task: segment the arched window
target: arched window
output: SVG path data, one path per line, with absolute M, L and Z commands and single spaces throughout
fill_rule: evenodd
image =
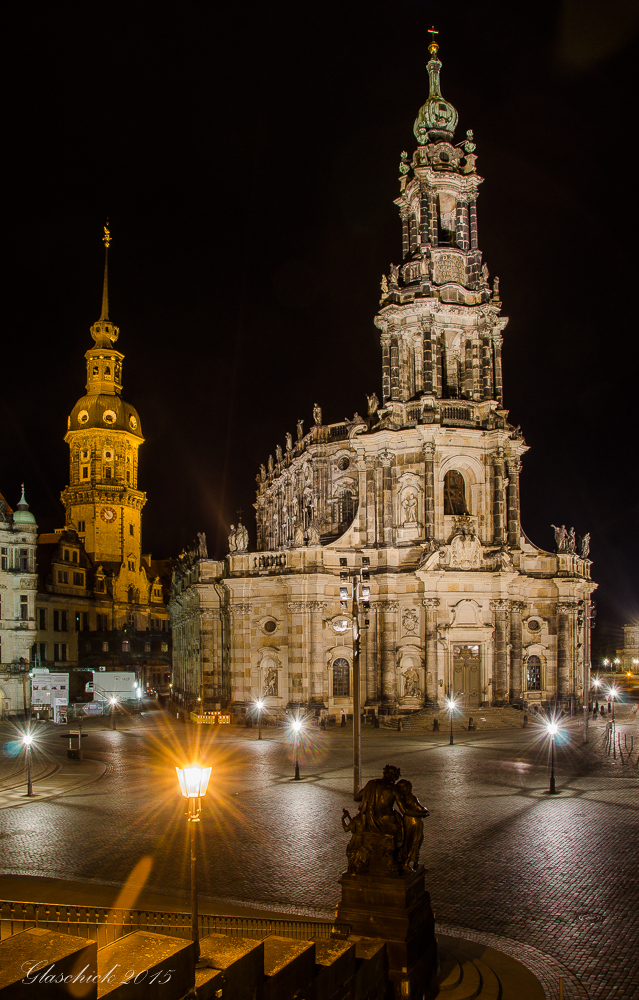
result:
M 122 642 L 122 652 L 130 652 L 130 643 L 127 639 Z
M 527 690 L 532 691 L 541 690 L 541 660 L 539 656 L 535 655 L 529 655 L 527 662 Z
M 444 480 L 444 515 L 463 515 L 469 513 L 466 501 L 465 492 L 465 482 L 462 474 L 454 469 L 446 473 Z
M 355 504 L 353 494 L 350 489 L 345 488 L 341 490 L 336 505 L 336 521 L 340 524 L 350 524 L 353 519 L 355 511 Z
M 333 663 L 333 697 L 340 697 L 349 696 L 349 662 L 344 658 L 338 658 Z

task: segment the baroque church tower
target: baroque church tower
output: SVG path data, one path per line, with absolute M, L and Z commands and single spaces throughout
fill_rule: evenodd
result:
M 504 407 L 501 354 L 504 327 L 497 278 L 491 285 L 479 246 L 477 202 L 480 184 L 472 132 L 456 144 L 457 111 L 441 94 L 438 44 L 432 41 L 428 66 L 429 94 L 413 125 L 417 146 L 412 156 L 401 153 L 398 206 L 402 230 L 402 258 L 382 279 L 380 308 L 375 321 L 381 333 L 382 362 L 381 403 L 375 392 L 368 397 L 367 416 L 326 425 L 317 403 L 308 434 L 299 421 L 296 441 L 289 432 L 257 474 L 257 552 L 250 553 L 234 533 L 225 563 L 200 559 L 197 552 L 183 559 L 175 580 L 170 608 L 174 631 L 174 687 L 184 704 L 195 697 L 244 709 L 260 696 L 273 711 L 299 704 L 335 715 L 352 709 L 353 657 L 350 618 L 340 601 L 340 576 L 366 571 L 370 576 L 370 613 L 361 637 L 361 703 L 383 713 L 439 706 L 450 692 L 469 710 L 489 705 L 580 702 L 589 685 L 589 603 L 592 590 L 587 538 L 579 549 L 563 535 L 557 554 L 542 551 L 529 541 L 520 527 L 519 467 L 527 446 Z
M 122 364 L 124 357 L 114 346 L 119 336 L 119 329 L 109 318 L 108 275 L 109 229 L 105 227 L 105 264 L 101 316 L 90 329 L 95 346 L 86 352 L 87 370 L 86 394 L 75 405 L 68 419 L 68 428 L 65 440 L 70 450 L 69 486 L 60 495 L 66 510 L 66 526 L 76 529 L 83 541 L 85 550 L 96 565 L 115 565 L 123 570 L 122 586 L 139 588 L 141 565 L 141 513 L 147 496 L 137 489 L 138 465 L 138 449 L 144 440 L 137 411 L 122 399 Z

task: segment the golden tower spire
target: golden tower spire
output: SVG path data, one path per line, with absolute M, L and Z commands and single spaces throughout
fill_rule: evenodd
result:
M 105 245 L 105 261 L 103 287 L 102 308 L 100 319 L 101 321 L 109 319 L 108 288 L 108 252 L 111 240 L 111 236 L 109 228 L 109 222 L 107 218 L 107 222 L 104 228 L 104 232 L 103 241 Z

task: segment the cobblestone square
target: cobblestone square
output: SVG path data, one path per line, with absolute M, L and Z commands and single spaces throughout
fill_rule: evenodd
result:
M 220 906 L 239 904 L 331 919 L 339 892 L 337 880 L 344 868 L 346 839 L 339 820 L 344 806 L 352 811 L 352 727 L 310 730 L 301 752 L 301 781 L 294 782 L 292 746 L 284 731 L 268 727 L 259 741 L 256 729 L 185 727 L 154 710 L 137 720 L 120 717 L 115 732 L 102 719 L 89 722 L 84 762 L 67 762 L 57 726 L 42 726 L 34 759 L 35 789 L 52 788 L 52 797 L 26 800 L 17 761 L 5 763 L 0 792 L 1 874 L 45 876 L 102 886 L 123 884 L 144 857 L 152 862 L 144 890 L 187 899 L 189 881 L 186 824 L 174 768 L 200 744 L 200 757 L 214 768 L 203 810 L 200 846 L 200 893 Z M 453 747 L 447 733 L 363 729 L 363 782 L 380 774 L 385 763 L 394 762 L 413 783 L 413 791 L 429 809 L 422 855 L 437 922 L 494 935 L 545 953 L 574 973 L 592 998 L 639 995 L 637 888 L 637 791 L 639 787 L 639 732 L 629 707 L 619 709 L 617 758 L 607 752 L 604 722 L 589 727 L 589 742 L 584 745 L 579 720 L 566 721 L 567 741 L 556 748 L 557 796 L 549 796 L 549 744 L 542 727 L 479 733 L 456 732 Z M 56 789 L 55 765 L 62 781 L 75 766 L 75 779 L 91 770 L 89 784 Z M 11 741 L 10 729 L 3 725 L 3 746 Z

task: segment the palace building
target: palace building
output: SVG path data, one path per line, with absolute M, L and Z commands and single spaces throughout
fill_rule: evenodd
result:
M 466 707 L 580 702 L 589 685 L 590 562 L 586 543 L 577 554 L 575 540 L 563 536 L 557 552 L 542 551 L 527 538 L 520 523 L 519 475 L 526 444 L 520 431 L 509 422 L 502 376 L 502 342 L 508 319 L 502 315 L 498 278 L 491 284 L 479 245 L 478 198 L 481 183 L 472 132 L 456 143 L 457 110 L 441 95 L 438 45 L 432 42 L 428 66 L 429 94 L 415 120 L 416 149 L 401 155 L 398 207 L 401 224 L 401 261 L 382 278 L 380 307 L 375 320 L 381 335 L 381 401 L 373 391 L 364 416 L 325 426 L 318 404 L 308 434 L 299 422 L 296 441 L 290 433 L 259 471 L 256 503 L 257 551 L 247 551 L 245 538 L 232 535 L 229 554 L 222 562 L 208 559 L 201 548 L 182 557 L 175 572 L 170 605 L 174 647 L 173 668 L 174 696 L 182 706 L 231 707 L 241 714 L 260 696 L 274 713 L 297 705 L 333 715 L 352 710 L 353 652 L 350 605 L 344 606 L 340 586 L 350 595 L 353 574 L 370 575 L 370 608 L 361 622 L 361 704 L 384 713 L 439 706 L 450 693 Z
M 23 485 L 21 498 L 14 511 L 0 493 L 0 719 L 8 715 L 23 714 L 29 707 L 28 673 L 32 647 L 36 633 L 36 620 L 35 607 L 37 583 L 36 558 L 37 524 L 26 500 Z
M 66 438 L 70 454 L 69 484 L 60 496 L 66 512 L 65 528 L 38 537 L 39 591 L 37 597 L 37 642 L 31 658 L 39 665 L 54 668 L 79 667 L 88 670 L 133 668 L 152 686 L 164 685 L 170 662 L 170 633 L 166 604 L 169 563 L 156 561 L 142 550 L 142 513 L 147 495 L 138 489 L 138 450 L 144 439 L 137 410 L 122 399 L 122 366 L 124 355 L 114 347 L 120 332 L 109 316 L 108 281 L 109 230 L 105 227 L 106 252 L 101 315 L 90 329 L 94 344 L 86 353 L 87 371 L 86 393 L 76 403 L 68 418 Z

